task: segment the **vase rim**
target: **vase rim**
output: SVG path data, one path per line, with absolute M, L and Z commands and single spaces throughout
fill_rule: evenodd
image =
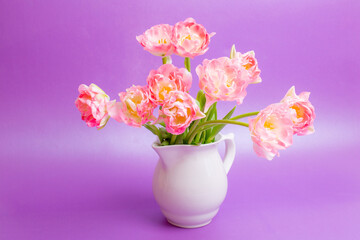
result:
M 205 147 L 215 145 L 222 141 L 224 135 L 220 133 L 218 133 L 215 138 L 215 142 L 204 144 L 197 145 L 183 144 L 167 145 L 163 146 L 159 145 L 159 141 L 158 140 L 153 143 L 152 146 L 154 148 L 170 148 L 179 147 L 196 148 Z

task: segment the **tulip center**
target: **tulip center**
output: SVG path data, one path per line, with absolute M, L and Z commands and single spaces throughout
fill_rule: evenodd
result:
M 159 96 L 160 100 L 164 100 L 165 99 L 165 95 L 169 93 L 172 89 L 171 87 L 167 86 L 163 86 L 160 91 L 159 94 Z
M 184 124 L 187 120 L 191 113 L 191 110 L 190 109 L 186 109 L 186 115 L 184 112 L 178 111 L 177 112 L 176 116 L 174 120 L 174 122 L 176 125 L 180 124 Z M 178 110 L 177 108 L 176 110 Z
M 276 127 L 275 126 L 271 121 L 270 119 L 269 121 L 265 121 L 264 126 L 264 127 L 269 129 L 272 130 Z
M 247 70 L 251 68 L 252 66 L 252 64 L 250 63 L 248 63 L 242 66 Z
M 168 43 L 167 39 L 159 39 L 158 42 L 158 44 L 167 44 Z
M 242 66 L 247 70 L 254 66 L 255 64 L 255 63 L 254 59 L 248 58 L 247 60 L 248 62 L 247 63 Z
M 234 81 L 232 78 L 227 78 L 226 82 L 226 86 L 229 88 L 233 85 Z
M 297 115 L 297 118 L 302 118 L 304 114 L 304 109 L 296 105 L 293 105 L 291 108 L 295 110 Z
M 185 123 L 186 119 L 186 116 L 179 115 L 178 114 L 174 120 L 174 123 L 177 124 L 181 124 Z
M 187 39 L 188 40 L 192 40 L 191 36 L 189 33 L 187 36 L 183 36 L 181 40 L 181 44 L 183 44 L 183 42 Z
M 134 108 L 135 106 L 136 105 L 132 102 L 128 101 L 124 102 L 126 103 L 126 106 L 130 114 L 132 115 L 136 114 L 136 108 Z
M 137 109 L 137 105 L 141 103 L 142 101 L 142 97 L 138 95 L 135 95 L 125 100 L 125 103 L 128 111 L 131 116 L 135 119 L 139 118 L 138 112 Z

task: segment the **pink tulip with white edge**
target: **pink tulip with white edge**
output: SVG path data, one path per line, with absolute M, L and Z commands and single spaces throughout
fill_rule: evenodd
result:
M 172 91 L 180 91 L 187 92 L 191 88 L 192 82 L 192 77 L 191 73 L 184 68 L 178 68 L 171 64 L 165 64 L 161 66 L 156 70 L 152 70 L 149 74 L 147 80 L 150 95 L 149 96 L 152 102 L 158 105 L 163 105 L 165 100 Z
M 90 86 L 84 85 L 86 84 L 81 84 L 78 89 L 79 93 L 79 97 L 75 100 L 75 104 L 79 111 L 80 111 L 82 120 L 86 122 L 87 126 L 91 127 L 95 127 L 99 129 L 103 128 L 106 124 L 109 118 L 107 108 L 107 104 L 109 101 L 109 97 L 104 91 L 94 84 L 90 84 Z
M 295 114 L 294 112 L 290 110 L 287 104 L 281 103 L 276 103 L 270 105 L 264 109 L 260 111 L 258 115 L 253 119 L 249 119 L 249 128 L 251 136 L 253 143 L 253 147 L 255 152 L 258 156 L 263 157 L 269 160 L 273 159 L 275 155 L 280 156 L 278 151 L 287 148 L 292 145 L 294 132 L 293 127 L 293 122 L 292 120 Z
M 143 46 L 145 50 L 156 56 L 167 56 L 171 55 L 174 51 L 175 48 L 172 42 L 173 27 L 167 24 L 159 24 L 161 25 L 156 25 L 145 31 L 143 34 L 136 37 L 137 41 Z
M 298 95 L 297 96 L 295 92 L 295 88 L 293 85 L 288 91 L 285 96 L 280 102 L 285 103 L 296 113 L 293 118 L 294 128 L 294 133 L 300 136 L 314 133 L 315 129 L 314 128 L 313 123 L 315 119 L 315 110 L 313 106 L 309 100 L 310 92 L 303 92 Z
M 174 26 L 172 38 L 173 43 L 175 46 L 175 53 L 180 56 L 185 57 L 193 58 L 197 56 L 202 55 L 207 52 L 208 48 L 209 48 L 210 38 L 216 34 L 212 33 L 209 34 L 203 25 L 199 24 L 192 18 L 187 18 L 185 21 L 176 23 Z
M 120 102 L 116 102 L 114 101 L 109 103 L 108 106 L 110 116 L 119 122 L 123 122 L 130 126 L 136 127 L 140 127 L 144 124 L 152 121 L 156 119 L 153 114 L 153 110 L 155 109 L 156 105 L 150 101 L 149 95 L 149 91 L 147 86 L 132 86 L 124 92 L 119 93 Z
M 182 134 L 191 123 L 195 120 L 205 117 L 205 114 L 201 112 L 199 107 L 196 103 L 194 98 L 193 98 L 187 93 L 180 91 L 172 91 L 169 95 L 164 104 L 159 112 L 160 119 L 164 120 L 166 126 L 166 130 L 170 133 L 176 135 Z

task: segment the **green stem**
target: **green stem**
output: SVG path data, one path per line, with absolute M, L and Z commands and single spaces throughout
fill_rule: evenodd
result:
M 207 130 L 215 126 L 217 124 L 212 124 L 214 125 L 200 127 L 195 131 L 193 133 L 190 137 L 188 143 L 189 144 L 190 144 L 194 141 L 195 143 L 199 143 L 198 142 L 203 134 L 206 134 L 202 132 L 206 130 Z
M 143 126 L 150 131 L 155 135 L 158 135 L 155 130 L 150 127 L 149 125 L 145 124 Z
M 250 116 L 254 116 L 258 114 L 260 112 L 256 111 L 258 112 L 251 112 L 239 115 L 232 118 L 229 120 L 235 120 Z
M 190 72 L 191 72 L 190 58 L 189 57 L 185 57 L 184 64 L 186 69 Z
M 162 58 L 162 63 L 165 64 L 173 62 L 171 61 L 171 57 L 170 56 L 166 56 Z
M 191 135 L 196 128 L 199 123 L 200 123 L 200 119 L 199 119 L 194 122 L 194 123 L 191 127 L 189 131 L 186 136 L 185 141 L 188 142 L 186 141 L 190 138 L 187 136 L 191 136 Z
M 206 122 L 209 117 L 210 113 L 213 109 L 215 106 L 216 108 L 216 103 L 215 103 L 213 104 L 212 104 L 206 113 L 206 117 L 198 120 L 194 124 L 190 130 L 187 136 L 190 136 L 186 138 L 188 139 L 187 140 L 188 144 L 191 144 L 195 137 L 196 136 L 196 139 L 194 140 L 199 140 L 201 136 L 197 136 L 196 135 L 197 131 L 197 127 L 200 122 Z
M 154 135 L 158 136 L 160 143 L 162 142 L 162 138 L 160 132 L 158 128 L 152 125 L 144 124 L 143 126 L 154 134 Z
M 207 125 L 216 124 L 230 124 L 239 125 L 247 127 L 250 125 L 247 123 L 231 120 L 212 120 L 210 121 L 209 121 L 202 123 L 198 125 L 199 128 Z
M 206 143 L 205 142 L 205 140 L 207 136 L 206 132 L 203 132 L 200 142 L 200 144 Z
M 243 126 L 248 127 L 249 125 L 249 124 L 242 122 L 231 120 L 213 120 L 205 122 L 199 124 L 196 129 L 196 131 L 195 129 L 189 138 L 188 143 L 190 145 L 196 135 L 197 134 L 203 131 L 213 127 L 213 125 L 222 124 L 231 124 Z M 211 126 L 208 126 L 209 125 Z
M 160 134 L 160 130 L 154 125 L 153 125 L 145 124 L 152 129 L 158 134 Z
M 212 120 L 214 121 L 209 121 L 199 125 L 197 130 L 195 131 L 193 135 L 195 136 L 197 133 L 196 139 L 199 139 L 198 136 L 205 133 L 203 133 L 203 132 L 214 127 L 215 125 L 224 124 L 230 124 L 239 125 L 243 126 L 248 127 L 248 124 L 246 123 L 236 121 L 226 120 Z M 197 142 L 196 140 L 194 141 Z M 208 143 L 210 142 L 205 142 Z
M 199 132 L 199 133 L 195 135 L 194 140 L 193 140 L 195 144 L 199 144 L 199 142 L 202 136 L 206 134 L 203 132 Z
M 197 133 L 197 131 L 193 131 L 191 135 L 189 137 L 187 143 L 190 144 L 191 144 L 191 143 L 196 135 Z
M 183 134 L 177 135 L 175 142 L 175 144 L 183 144 L 184 143 L 184 139 L 183 141 L 185 135 L 185 131 Z
M 170 142 L 170 145 L 173 145 L 175 143 L 177 136 L 178 135 L 172 135 Z

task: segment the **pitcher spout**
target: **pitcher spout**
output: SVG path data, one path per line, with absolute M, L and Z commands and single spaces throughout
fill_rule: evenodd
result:
M 161 164 L 163 165 L 165 169 L 169 168 L 177 164 L 177 162 L 181 161 L 183 155 L 183 151 L 179 150 L 182 146 L 177 145 L 169 146 L 160 146 L 154 143 L 153 148 L 158 155 L 160 159 Z

